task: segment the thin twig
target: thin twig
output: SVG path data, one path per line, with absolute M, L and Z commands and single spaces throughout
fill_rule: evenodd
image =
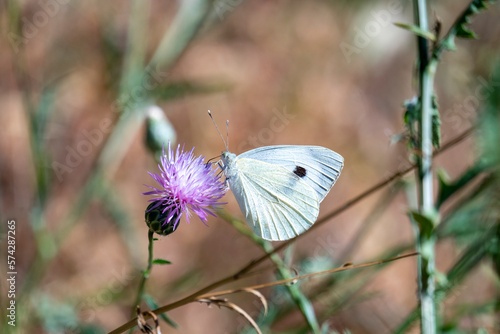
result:
M 251 289 L 256 290 L 268 287 L 286 284 L 294 281 L 328 273 L 334 273 L 354 269 L 358 269 L 381 264 L 409 257 L 418 255 L 418 252 L 411 252 L 388 259 L 380 260 L 357 265 L 349 265 L 314 273 L 304 275 L 287 279 L 262 284 L 245 287 L 245 289 Z M 206 294 L 197 293 L 183 299 L 183 302 L 179 301 L 168 305 L 163 306 L 151 312 L 158 315 L 166 312 L 185 304 L 201 299 L 223 295 L 231 294 L 242 290 L 242 288 L 232 290 L 228 290 Z M 137 322 L 137 318 L 135 318 L 109 333 L 110 334 L 118 334 L 135 326 Z M 148 318 L 147 313 L 144 317 L 147 321 Z
M 373 266 L 390 262 L 404 258 L 418 255 L 419 253 L 414 251 L 409 253 L 404 254 L 387 259 L 374 261 L 366 263 L 355 265 L 350 264 L 344 265 L 340 267 L 322 271 L 302 275 L 287 279 L 280 280 L 251 286 L 245 287 L 245 290 L 257 290 L 273 286 L 284 285 L 288 283 L 292 283 L 303 279 L 325 274 L 330 273 L 334 273 L 354 269 L 358 269 Z M 204 294 L 199 296 L 199 298 L 207 298 L 219 296 L 224 295 L 233 294 L 241 291 L 243 289 L 239 288 L 240 289 L 233 289 Z M 160 308 L 152 312 L 160 311 L 163 309 Z

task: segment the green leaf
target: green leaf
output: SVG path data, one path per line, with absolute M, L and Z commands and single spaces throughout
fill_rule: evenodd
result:
M 154 264 L 160 265 L 171 264 L 171 262 L 167 260 L 159 258 L 157 259 L 155 259 L 151 262 Z
M 420 317 L 420 310 L 416 308 L 403 320 L 403 321 L 393 333 L 396 334 L 400 334 L 407 333 L 409 330 L 413 325 Z
M 44 88 L 39 104 L 36 116 L 36 125 L 37 127 L 35 133 L 38 137 L 37 140 L 42 140 L 43 136 L 45 135 L 47 123 L 50 117 L 50 116 L 54 109 L 53 107 L 55 99 L 55 89 L 58 88 L 53 85 Z
M 159 100 L 170 100 L 184 97 L 197 94 L 211 94 L 226 91 L 230 89 L 231 85 L 226 82 L 203 82 L 183 81 L 173 83 L 165 84 L 156 87 L 152 92 L 152 96 Z
M 434 42 L 436 41 L 436 36 L 431 32 L 414 25 L 402 23 L 394 23 L 396 26 L 409 31 L 413 33 L 418 36 L 422 37 Z
M 414 149 L 414 148 L 418 147 L 418 140 L 416 135 L 418 126 L 418 122 L 420 118 L 421 106 L 419 98 L 416 96 L 411 99 L 405 101 L 403 105 L 405 109 L 404 122 L 405 126 L 409 133 L 409 143 L 410 149 Z
M 467 170 L 456 180 L 452 183 L 449 183 L 443 170 L 438 171 L 437 176 L 438 174 L 439 187 L 438 185 L 439 190 L 438 195 L 436 206 L 438 208 L 447 200 L 457 192 L 467 185 L 471 181 L 477 177 L 480 174 L 485 171 L 485 165 L 480 162 L 476 162 L 476 164 L 471 167 Z
M 440 46 L 434 51 L 436 51 L 435 55 L 439 55 L 443 48 L 445 48 L 453 51 L 456 50 L 455 43 L 454 41 L 455 37 L 462 38 L 476 38 L 475 33 L 466 25 L 470 24 L 472 15 L 477 14 L 481 10 L 486 8 L 487 1 L 491 3 L 497 0 L 474 0 L 469 3 L 469 6 L 465 9 L 444 38 L 440 42 Z
M 447 38 L 443 40 L 441 44 L 442 46 L 443 47 L 451 51 L 456 51 L 457 47 L 456 49 L 455 39 L 453 38 Z
M 115 94 L 118 93 L 120 78 L 122 76 L 122 72 L 124 59 L 124 49 L 121 44 L 118 36 L 118 32 L 114 29 L 108 27 L 104 29 L 100 29 L 101 33 L 97 36 L 98 40 L 100 53 L 103 58 L 103 71 L 102 75 L 105 80 L 106 87 Z
M 77 333 L 80 334 L 104 334 L 108 332 L 106 331 L 97 325 L 91 324 L 81 324 L 78 329 Z
M 472 30 L 465 26 L 465 24 L 464 24 L 457 26 L 456 36 L 460 38 L 464 38 L 475 39 L 477 38 L 477 36 Z M 466 23 L 469 23 L 470 19 L 469 21 L 468 19 Z
M 495 220 L 494 212 L 492 208 L 496 207 L 496 202 L 494 198 L 494 183 L 491 176 L 485 178 L 471 189 L 454 204 L 442 221 L 437 232 L 440 238 L 451 237 L 459 244 L 469 244 L 474 241 L 493 225 Z
M 444 287 L 446 294 L 450 292 L 452 288 L 457 286 L 482 260 L 487 254 L 495 240 L 495 236 L 494 233 L 485 233 L 482 238 L 480 238 L 469 246 L 463 253 L 459 259 L 447 273 L 448 285 Z
M 157 309 L 159 307 L 155 300 L 154 300 L 152 296 L 148 295 L 144 295 L 143 298 L 146 303 L 151 310 Z M 157 315 L 168 324 L 174 328 L 178 329 L 178 326 L 173 320 L 168 317 L 167 317 L 165 313 L 161 313 L 163 314 Z
M 493 267 L 496 273 L 497 277 L 497 279 L 500 279 L 500 217 L 499 217 L 497 222 L 496 223 L 495 232 L 494 230 L 495 237 L 494 237 L 492 245 L 488 252 L 490 257 L 491 257 L 493 263 Z
M 418 121 L 419 117 L 420 105 L 419 100 L 417 96 L 415 96 L 411 99 L 407 100 L 404 101 L 403 105 L 405 109 L 404 119 L 404 123 L 408 126 L 408 125 L 414 123 L 412 122 Z
M 427 238 L 431 237 L 434 231 L 434 227 L 438 224 L 436 223 L 437 219 L 436 218 L 427 216 L 422 214 L 415 211 L 410 211 L 409 214 L 414 221 L 417 222 L 419 229 L 421 235 Z
M 432 100 L 432 142 L 434 147 L 438 148 L 440 147 L 441 139 L 441 133 L 440 129 L 441 123 L 440 116 L 438 108 L 439 106 L 437 102 L 437 97 L 433 93 Z
M 486 8 L 486 0 L 473 0 L 469 5 L 468 9 L 464 13 L 462 17 L 457 22 L 455 26 L 456 28 L 456 36 L 462 38 L 475 38 L 477 37 L 473 31 L 469 27 L 465 26 L 471 22 L 471 18 L 470 18 L 473 14 L 477 14 L 480 10 Z

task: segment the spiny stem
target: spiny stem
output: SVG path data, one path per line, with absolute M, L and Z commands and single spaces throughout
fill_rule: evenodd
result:
M 420 194 L 419 213 L 425 216 L 433 216 L 434 207 L 433 200 L 433 188 L 432 161 L 433 141 L 432 120 L 433 114 L 432 103 L 434 78 L 437 60 L 429 58 L 428 41 L 421 36 L 417 36 L 418 46 L 418 60 L 420 100 L 419 142 L 421 154 L 418 165 L 419 190 Z M 437 327 L 436 323 L 435 286 L 434 281 L 435 235 L 433 231 L 430 235 L 426 233 L 417 233 L 417 248 L 422 254 L 418 262 L 421 333 L 426 334 L 436 334 Z M 424 31 L 428 31 L 427 11 L 426 0 L 413 0 L 416 24 Z

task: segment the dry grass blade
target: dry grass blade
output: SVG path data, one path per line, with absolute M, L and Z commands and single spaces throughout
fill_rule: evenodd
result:
M 243 288 L 238 290 L 237 290 L 234 292 L 244 291 L 252 294 L 259 298 L 264 308 L 264 316 L 266 316 L 268 311 L 268 306 L 267 301 L 263 294 L 257 290 L 248 288 Z
M 214 297 L 211 297 L 207 298 L 202 298 L 197 300 L 208 304 L 214 304 L 220 307 L 225 307 L 234 311 L 238 313 L 244 317 L 252 326 L 257 332 L 258 334 L 262 334 L 262 333 L 256 322 L 254 320 L 247 312 L 237 305 L 228 301 L 227 299 L 219 299 Z M 253 293 L 253 292 L 248 291 L 248 292 Z M 244 289 L 240 289 L 240 291 L 242 290 Z M 244 290 L 247 291 L 247 289 Z
M 209 299 L 214 298 L 217 296 L 225 295 L 234 293 L 240 290 L 247 289 L 253 290 L 258 289 L 286 284 L 307 278 L 325 274 L 339 272 L 348 270 L 364 268 L 372 266 L 386 263 L 413 256 L 419 255 L 419 252 L 414 251 L 390 258 L 361 264 L 355 265 L 349 262 L 339 267 L 327 270 L 303 275 L 292 278 L 275 281 L 251 286 L 235 290 L 227 290 L 204 294 L 199 296 L 197 300 L 204 299 Z
M 223 306 L 232 309 L 240 314 L 246 318 L 247 320 L 257 332 L 257 333 L 262 334 L 262 333 L 256 322 L 254 321 L 252 317 L 236 304 L 230 302 L 226 302 Z
M 158 318 L 155 313 L 151 312 L 152 311 L 141 312 L 141 310 L 139 306 L 138 305 L 136 309 L 137 319 L 137 325 L 141 332 L 148 334 L 161 334 L 161 330 L 159 324 Z M 147 315 L 153 318 L 155 325 L 155 329 L 152 328 L 147 322 L 144 316 L 145 315 Z

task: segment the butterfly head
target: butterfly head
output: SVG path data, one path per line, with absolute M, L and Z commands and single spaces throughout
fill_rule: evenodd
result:
M 227 177 L 229 172 L 230 173 L 232 167 L 236 159 L 236 154 L 232 153 L 228 151 L 226 151 L 221 154 L 222 168 Z

